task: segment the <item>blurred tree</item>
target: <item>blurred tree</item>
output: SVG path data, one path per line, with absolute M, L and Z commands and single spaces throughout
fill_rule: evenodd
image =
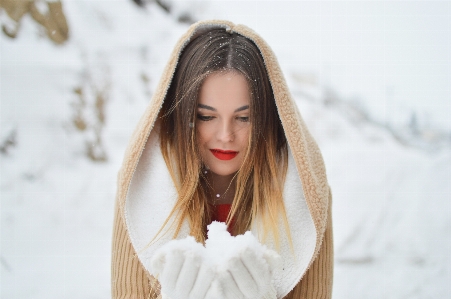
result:
M 143 8 L 148 4 L 154 3 L 166 12 L 166 13 L 174 15 L 177 21 L 181 23 L 192 24 L 196 22 L 195 18 L 192 17 L 191 13 L 190 13 L 186 11 L 178 12 L 174 12 L 174 10 L 172 6 L 171 7 L 171 2 L 167 0 L 132 0 L 134 3 Z
M 2 30 L 4 34 L 11 38 L 15 38 L 19 31 L 22 18 L 28 13 L 37 23 L 41 25 L 44 30 L 47 37 L 56 44 L 62 44 L 69 38 L 69 28 L 63 10 L 61 1 L 19 0 L 0 0 L 0 10 L 4 10 L 10 19 L 10 23 L 5 21 L 2 25 Z
M 91 160 L 97 162 L 103 162 L 107 161 L 107 153 L 103 139 L 103 132 L 105 125 L 106 117 L 105 112 L 106 106 L 110 98 L 111 82 L 111 72 L 108 64 L 104 61 L 100 53 L 94 59 L 91 64 L 86 57 L 85 67 L 81 75 L 80 82 L 73 90 L 74 100 L 72 103 L 72 117 L 71 121 L 73 126 L 79 134 L 85 147 L 85 155 Z
M 8 154 L 9 150 L 16 145 L 16 137 L 17 133 L 16 128 L 10 128 L 7 132 L 0 137 L 0 153 L 5 155 Z
M 138 6 L 143 7 L 148 3 L 154 2 L 155 3 L 161 8 L 168 13 L 172 12 L 171 11 L 171 8 L 169 3 L 165 1 L 159 0 L 131 0 L 138 5 Z

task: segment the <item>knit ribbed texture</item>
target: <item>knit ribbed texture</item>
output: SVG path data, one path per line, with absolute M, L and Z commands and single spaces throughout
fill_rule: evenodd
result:
M 113 233 L 112 266 L 112 298 L 117 299 L 140 299 L 157 298 L 155 297 L 150 297 L 150 280 L 139 260 L 131 243 L 118 208 L 116 205 L 116 207 Z
M 317 242 L 315 250 L 315 256 L 319 251 L 320 245 L 326 226 L 328 203 L 328 186 L 323 158 L 316 143 L 307 128 L 289 92 L 288 87 L 276 58 L 271 49 L 262 38 L 250 29 L 243 25 L 238 25 L 225 21 L 203 21 L 192 25 L 189 29 L 178 41 L 166 66 L 157 88 L 149 105 L 140 120 L 132 136 L 126 151 L 123 164 L 118 177 L 118 184 L 117 199 L 123 214 L 126 196 L 135 169 L 162 104 L 176 68 L 179 56 L 184 46 L 193 34 L 204 27 L 215 26 L 229 27 L 234 31 L 252 40 L 260 50 L 266 66 L 274 94 L 279 115 L 291 150 L 304 188 L 304 194 L 317 231 Z
M 332 297 L 333 271 L 334 254 L 333 247 L 333 239 L 332 220 L 331 209 L 329 209 L 327 225 L 320 251 L 317 257 L 296 287 L 283 299 L 328 299 Z M 331 206 L 331 199 L 328 205 Z
M 118 177 L 118 189 L 116 199 L 116 205 L 113 240 L 112 267 L 112 298 L 160 298 L 158 282 L 151 277 L 140 262 L 132 245 L 124 223 L 124 208 L 126 196 L 135 169 L 166 94 L 167 89 L 170 84 L 181 51 L 195 31 L 210 26 L 218 26 L 227 27 L 249 38 L 255 42 L 263 56 L 275 97 L 277 107 L 288 142 L 293 154 L 303 187 L 304 194 L 317 232 L 316 246 L 309 268 L 298 284 L 285 298 L 303 298 L 314 299 L 331 298 L 332 290 L 333 262 L 333 249 L 331 207 L 331 196 L 328 184 L 323 160 L 317 145 L 307 128 L 291 96 L 275 55 L 263 39 L 247 27 L 223 21 L 208 21 L 195 24 L 182 36 L 175 47 L 151 102 L 146 110 L 133 134 L 125 155 L 123 164 Z M 155 288 L 150 288 L 151 280 L 155 282 Z
M 112 277 L 112 299 L 123 299 L 128 298 L 135 299 L 160 299 L 160 288 L 158 282 L 146 272 L 136 255 L 124 226 L 122 219 L 119 214 L 119 209 L 116 208 L 114 233 L 113 238 Z M 284 299 L 329 299 L 332 295 L 333 267 L 333 239 L 331 209 L 329 209 L 327 227 L 324 236 L 320 251 L 316 259 L 298 284 Z

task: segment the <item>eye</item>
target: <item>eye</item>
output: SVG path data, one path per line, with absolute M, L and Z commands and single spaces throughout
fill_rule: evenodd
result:
M 215 118 L 213 117 L 215 116 L 207 116 L 199 114 L 197 114 L 197 118 L 202 121 L 209 121 Z
M 249 122 L 249 117 L 247 116 L 242 116 L 235 118 L 239 121 L 244 122 Z

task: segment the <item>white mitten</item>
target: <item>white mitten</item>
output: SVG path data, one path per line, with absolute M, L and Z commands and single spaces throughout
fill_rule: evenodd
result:
M 276 299 L 276 292 L 272 283 L 273 270 L 280 264 L 280 256 L 260 243 L 250 232 L 234 237 L 229 234 L 224 223 L 214 222 L 209 225 L 208 237 L 205 248 L 191 237 L 180 240 L 172 240 L 156 251 L 151 260 L 150 271 L 160 282 L 163 298 L 180 299 L 235 299 L 239 298 L 248 299 Z
M 260 243 L 250 232 L 234 237 L 230 236 L 225 225 L 218 223 L 212 223 L 209 227 L 208 238 L 206 245 L 207 253 L 210 259 L 217 262 L 217 281 L 221 289 L 222 295 L 226 299 L 247 298 L 259 299 L 266 298 L 276 298 L 276 292 L 273 286 L 272 279 L 273 272 L 280 263 L 280 256 L 275 252 Z
M 195 241 L 193 237 L 188 237 L 181 240 L 172 240 L 157 250 L 151 260 L 150 271 L 159 281 L 161 285 L 161 292 L 171 299 L 185 299 L 189 298 L 198 299 L 204 299 L 215 276 L 214 271 L 204 260 L 206 249 L 200 244 Z

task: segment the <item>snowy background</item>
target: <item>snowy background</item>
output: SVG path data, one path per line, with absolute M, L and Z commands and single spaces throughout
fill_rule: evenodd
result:
M 447 298 L 451 292 L 451 61 L 451 3 L 427 1 L 377 2 L 367 1 L 333 2 L 255 1 L 151 1 L 140 6 L 131 1 L 85 1 L 65 0 L 62 7 L 69 29 L 69 39 L 58 46 L 49 39 L 44 27 L 27 14 L 20 19 L 20 28 L 0 5 L 0 16 L 3 29 L 17 28 L 16 39 L 0 33 L 0 190 L 1 207 L 0 298 L 110 298 L 110 254 L 116 177 L 128 139 L 151 96 L 175 42 L 193 20 L 221 18 L 248 25 L 264 37 L 276 53 L 297 104 L 323 153 L 333 194 L 335 253 L 334 298 Z M 36 6 L 44 16 L 48 11 L 46 2 L 36 0 Z

